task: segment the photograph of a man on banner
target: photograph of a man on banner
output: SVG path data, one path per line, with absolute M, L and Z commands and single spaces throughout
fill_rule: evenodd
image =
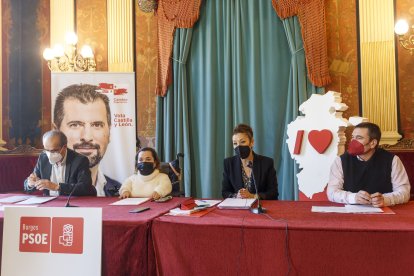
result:
M 121 183 L 135 172 L 136 136 L 136 122 L 134 73 L 90 72 L 53 72 L 51 76 L 51 110 L 53 127 L 63 132 L 68 137 L 68 148 L 86 156 L 89 160 L 93 186 L 97 189 L 97 196 L 118 196 Z
M 55 99 L 54 113 L 54 127 L 62 131 L 68 137 L 68 147 L 79 153 L 88 157 L 90 164 L 92 182 L 96 189 L 98 196 L 116 196 L 121 185 L 119 182 L 103 174 L 99 169 L 99 164 L 105 154 L 107 148 L 110 141 L 111 113 L 108 96 L 98 92 L 98 86 L 87 84 L 75 84 L 67 87 L 62 90 Z

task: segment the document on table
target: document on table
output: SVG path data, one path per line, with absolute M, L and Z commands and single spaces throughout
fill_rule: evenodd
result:
M 112 203 L 108 205 L 138 205 L 145 202 L 149 200 L 149 198 L 126 198 Z
M 210 207 L 214 206 L 220 203 L 222 201 L 220 200 L 201 200 L 199 199 L 194 201 L 195 202 L 197 206 Z
M 375 213 L 383 213 L 383 210 L 380 208 L 367 205 L 345 205 L 344 207 L 330 206 L 312 206 L 312 212 L 316 212 L 335 213 L 360 213 L 364 214 Z
M 13 196 L 2 198 L 1 197 L 0 202 L 1 204 L 6 203 L 14 203 L 25 200 L 34 196 L 29 195 L 15 195 L 17 196 Z
M 381 208 L 375 207 L 368 205 L 345 205 L 345 208 L 351 213 L 383 213 L 383 211 Z
M 178 206 L 178 208 L 171 209 L 169 212 L 170 215 L 189 215 L 194 213 L 199 212 L 208 208 L 209 207 L 195 207 L 194 209 L 186 210 L 181 210 Z
M 312 212 L 329 213 L 348 213 L 345 207 L 323 206 L 312 206 Z
M 223 209 L 249 209 L 253 204 L 256 200 L 257 199 L 249 199 L 231 198 L 227 198 L 218 205 L 218 208 Z
M 31 197 L 23 201 L 21 201 L 15 204 L 30 205 L 40 204 L 56 199 L 57 197 L 55 196 L 53 197 Z

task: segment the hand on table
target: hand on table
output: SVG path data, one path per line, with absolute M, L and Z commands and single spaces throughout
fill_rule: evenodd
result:
M 123 191 L 121 195 L 120 194 L 119 198 L 124 199 L 125 198 L 129 198 L 131 194 L 130 193 L 129 191 Z
M 153 200 L 157 200 L 160 199 L 161 196 L 156 192 L 154 191 L 151 196 Z
M 41 179 L 36 181 L 34 187 L 35 185 L 36 189 L 40 190 L 40 191 L 45 189 L 54 191 L 58 191 L 59 189 L 59 185 L 47 179 Z
M 248 190 L 243 188 L 244 189 L 240 189 L 239 191 L 239 195 L 240 193 L 241 198 L 254 198 L 255 196 L 255 195 L 250 193 Z
M 371 196 L 368 192 L 361 190 L 356 194 L 355 198 L 356 202 L 356 203 L 361 204 L 367 205 L 371 205 Z
M 371 201 L 373 206 L 376 207 L 384 207 L 384 196 L 380 193 L 378 192 L 371 195 Z

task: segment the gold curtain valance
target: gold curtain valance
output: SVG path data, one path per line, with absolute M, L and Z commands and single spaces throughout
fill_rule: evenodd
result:
M 273 6 L 279 17 L 283 19 L 291 16 L 298 15 L 301 26 L 309 78 L 314 85 L 319 87 L 327 85 L 331 82 L 328 65 L 325 14 L 325 7 L 324 0 L 272 0 Z M 157 12 L 158 32 L 158 63 L 156 83 L 156 94 L 160 96 L 165 96 L 169 85 L 172 81 L 171 60 L 175 28 L 192 28 L 194 24 L 199 18 L 199 11 L 202 0 L 159 0 Z
M 272 4 L 278 16 L 282 19 L 297 15 L 301 26 L 301 30 L 304 46 L 307 69 L 309 78 L 314 85 L 320 87 L 327 85 L 331 82 L 329 71 L 327 49 L 326 23 L 325 16 L 325 7 L 324 0 L 272 0 Z
M 174 34 L 176 28 L 192 28 L 195 22 L 198 20 L 201 0 L 159 0 L 157 12 L 156 12 L 158 24 L 158 64 L 156 82 L 157 80 L 156 89 L 156 94 L 160 96 L 165 96 L 169 85 L 172 80 L 171 64 L 170 62 L 172 53 Z

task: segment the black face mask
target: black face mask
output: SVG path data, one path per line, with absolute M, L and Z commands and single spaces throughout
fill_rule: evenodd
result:
M 237 155 L 242 159 L 246 159 L 249 155 L 251 150 L 249 146 L 238 146 L 234 149 L 236 154 Z
M 137 168 L 141 175 L 147 176 L 148 175 L 152 174 L 155 169 L 154 167 L 154 163 L 150 162 L 142 162 L 137 164 Z

